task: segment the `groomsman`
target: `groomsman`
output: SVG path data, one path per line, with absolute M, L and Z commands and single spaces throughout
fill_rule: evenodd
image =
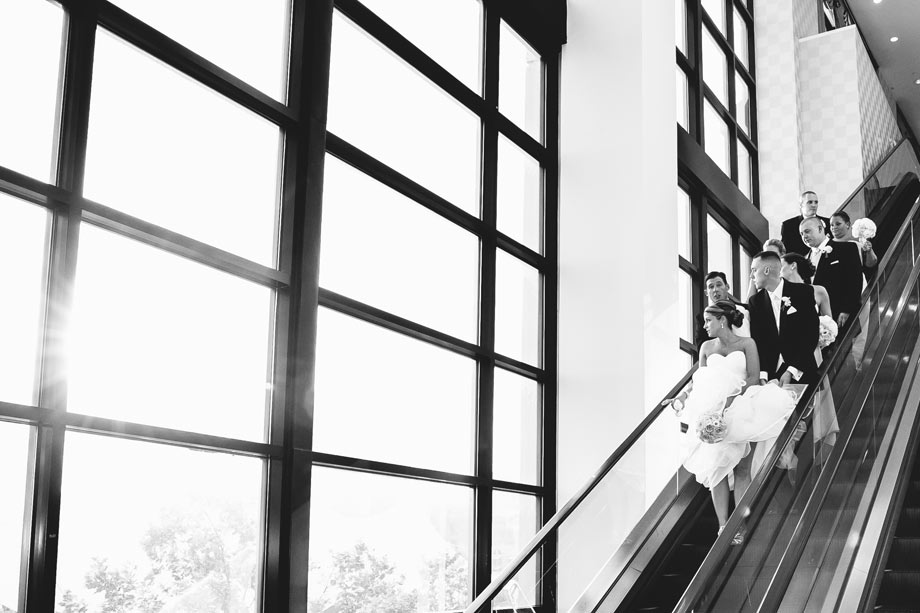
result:
M 786 248 L 787 252 L 794 252 L 807 257 L 810 249 L 803 242 L 800 236 L 800 224 L 804 219 L 815 218 L 823 220 L 825 230 L 830 228 L 830 221 L 824 217 L 817 216 L 818 202 L 817 194 L 812 191 L 806 191 L 801 194 L 799 206 L 801 214 L 783 221 L 781 228 L 781 239 Z
M 780 385 L 795 383 L 807 384 L 816 379 L 817 367 L 815 352 L 818 342 L 818 318 L 813 289 L 807 285 L 786 281 L 780 276 L 781 260 L 779 255 L 771 251 L 763 251 L 756 255 L 752 263 L 752 278 L 757 291 L 749 302 L 751 326 L 751 336 L 756 342 L 760 361 L 762 382 L 777 379 Z
M 800 233 L 802 240 L 810 249 L 809 257 L 816 271 L 812 280 L 813 284 L 823 286 L 827 291 L 830 299 L 832 314 L 842 330 L 849 319 L 857 313 L 860 305 L 862 286 L 862 268 L 858 245 L 850 241 L 836 241 L 825 235 L 823 223 L 818 218 L 811 218 L 802 221 L 800 225 Z
M 711 271 L 704 278 L 705 291 L 710 305 L 714 304 L 719 301 L 732 301 L 746 319 L 740 328 L 733 331 L 740 336 L 749 336 L 749 316 L 746 304 L 739 301 L 732 296 L 726 274 L 720 271 Z M 696 319 L 695 344 L 699 347 L 710 338 L 705 330 L 703 315 L 699 314 Z

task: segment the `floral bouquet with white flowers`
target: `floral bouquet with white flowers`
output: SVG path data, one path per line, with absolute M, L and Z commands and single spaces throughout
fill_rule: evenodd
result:
M 819 340 L 818 347 L 822 349 L 828 346 L 835 341 L 838 333 L 838 325 L 830 316 L 824 315 L 819 316 Z
M 727 425 L 724 419 L 722 412 L 703 413 L 696 421 L 695 427 L 699 437 L 702 442 L 713 444 L 720 442 L 725 438 L 727 430 Z
M 873 238 L 876 236 L 877 228 L 876 224 L 871 219 L 865 218 L 860 218 L 853 222 L 852 227 L 852 232 L 855 238 L 861 243 Z

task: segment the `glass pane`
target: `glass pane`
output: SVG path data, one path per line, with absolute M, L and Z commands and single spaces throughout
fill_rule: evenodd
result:
M 729 129 L 726 123 L 709 102 L 704 100 L 704 125 L 705 151 L 709 156 L 723 171 L 726 175 L 730 175 L 730 163 Z
M 30 539 L 29 523 L 30 519 L 28 512 L 31 508 L 31 494 L 32 487 L 29 471 L 29 461 L 32 433 L 32 429 L 28 426 L 0 421 L 0 459 L 4 468 L 0 473 L 0 489 L 3 493 L 4 504 L 0 505 L 0 611 L 19 611 L 20 594 L 21 564 L 24 539 Z
M 679 66 L 676 70 L 676 76 L 677 118 L 678 124 L 689 132 L 689 96 L 687 76 Z
M 736 89 L 736 109 L 735 116 L 739 126 L 746 134 L 750 135 L 751 119 L 751 110 L 750 91 L 746 82 L 737 71 L 735 77 Z
M 693 295 L 693 281 L 691 276 L 683 271 L 678 271 L 678 307 L 680 323 L 680 337 L 689 342 L 693 342 L 694 338 Z
M 337 11 L 333 19 L 328 124 L 330 131 L 470 213 L 479 215 L 479 148 L 480 120 L 454 100 L 381 46 Z
M 474 343 L 477 335 L 478 311 L 479 245 L 477 237 L 332 156 L 326 156 L 322 229 L 320 283 L 322 287 Z
M 0 400 L 27 405 L 33 404 L 36 383 L 41 330 L 46 255 L 48 251 L 46 238 L 49 216 L 46 210 L 4 194 L 0 193 L 0 289 L 4 298 L 0 303 L 0 387 Z
M 536 251 L 541 252 L 542 223 L 541 170 L 538 162 L 502 135 L 499 135 L 498 148 L 497 224 L 498 230 Z
M 473 466 L 476 377 L 476 366 L 473 360 L 434 346 L 321 307 L 319 312 L 316 368 L 314 449 L 337 454 L 459 473 L 471 474 Z
M 690 196 L 681 188 L 677 188 L 677 214 L 678 254 L 687 260 L 693 262 L 691 250 L 691 205 Z
M 499 249 L 497 253 L 496 270 L 496 311 L 495 350 L 499 353 L 515 359 L 537 365 L 541 358 L 540 335 L 541 290 L 539 272 L 535 269 L 514 257 Z
M 482 2 L 476 0 L 440 0 L 436 3 L 429 0 L 364 0 L 364 4 L 409 40 L 475 92 L 481 92 L 480 62 Z
M 739 139 L 737 146 L 738 154 L 738 187 L 750 201 L 752 198 L 751 165 L 751 157 L 747 149 Z
M 73 412 L 256 441 L 265 439 L 266 408 L 270 394 L 269 363 L 272 295 L 271 290 L 86 224 L 82 226 L 75 284 L 67 409 Z
M 290 0 L 239 0 L 232 2 L 217 0 L 113 0 L 115 4 L 217 65 L 276 99 L 283 100 L 286 78 Z M 213 27 L 218 19 L 221 27 Z M 241 44 L 241 36 L 246 43 Z
M 470 488 L 319 467 L 313 467 L 310 508 L 310 530 L 308 613 L 347 611 L 422 613 L 461 610 L 472 601 L 472 571 L 474 564 L 472 545 L 473 511 L 473 494 Z
M 752 255 L 739 244 L 739 277 L 741 281 L 738 287 L 735 287 L 733 293 L 736 298 L 743 302 L 747 302 L 748 290 L 752 282 L 750 278 L 750 271 L 752 259 Z
M 70 432 L 65 439 L 56 597 L 59 611 L 226 611 L 255 612 L 259 610 L 262 545 L 261 518 L 264 462 L 260 459 Z
M 675 0 L 675 37 L 677 49 L 682 52 L 684 56 L 687 56 L 687 23 L 686 0 Z
M 733 46 L 735 54 L 742 65 L 748 68 L 749 48 L 749 37 L 747 23 L 736 8 L 734 10 L 734 19 Z
M 540 56 L 512 29 L 502 20 L 500 34 L 499 111 L 537 140 L 542 142 L 542 62 Z
M 726 31 L 726 23 L 725 0 L 702 0 L 702 5 L 706 12 L 715 23 L 719 30 L 724 34 Z
M 679 500 L 698 492 L 700 485 L 685 471 L 677 473 L 689 442 L 685 441 L 673 412 L 667 409 L 653 419 L 638 444 L 632 445 L 618 463 L 601 480 L 551 537 L 553 546 L 539 549 L 512 578 L 508 588 L 493 599 L 492 606 L 508 611 L 531 612 L 530 606 L 538 603 L 536 596 L 545 590 L 553 596 L 552 611 L 611 611 L 616 608 L 603 601 L 610 593 L 611 579 L 630 573 L 634 564 L 642 564 L 641 553 L 636 547 L 650 539 L 660 538 L 661 521 Z M 498 572 L 532 535 L 530 519 L 537 514 L 538 502 L 523 495 L 495 492 L 494 501 L 493 543 L 496 549 L 493 559 L 493 570 Z M 542 557 L 542 565 L 550 572 L 538 577 L 534 563 Z M 631 414 L 637 423 L 643 416 L 640 408 Z M 666 585 L 667 593 L 680 594 Z M 533 586 L 535 578 L 540 582 L 535 590 Z M 628 611 L 645 610 L 635 606 Z M 651 606 L 647 610 L 661 610 Z
M 730 234 L 722 226 L 722 225 L 711 216 L 707 214 L 707 267 L 708 271 L 720 271 L 725 273 L 730 282 L 734 278 L 733 274 L 732 255 L 732 242 Z
M 727 59 L 725 54 L 707 29 L 703 27 L 702 45 L 703 77 L 705 82 L 724 106 L 728 107 L 727 80 L 728 76 Z
M 280 133 L 278 127 L 171 69 L 100 29 L 97 33 L 86 162 L 85 194 L 88 198 L 268 266 L 274 265 L 278 192 Z
M 3 84 L 5 93 L 0 100 L 0 165 L 44 181 L 50 181 L 53 176 L 52 166 L 57 109 L 56 109 L 61 51 L 63 12 L 55 3 L 30 0 L 4 0 L 0 5 L 0 80 Z
M 499 574 L 504 568 L 527 544 L 537 531 L 538 523 L 538 510 L 537 499 L 533 496 L 496 491 L 493 494 L 493 535 L 492 570 L 493 578 Z M 538 582 L 536 559 L 531 559 L 492 602 L 492 609 L 521 609 L 537 605 L 536 587 Z
M 495 479 L 532 484 L 539 484 L 540 436 L 541 412 L 542 404 L 539 384 L 535 381 L 511 373 L 500 368 L 495 368 L 494 392 L 493 475 Z
M 691 354 L 687 352 L 682 352 L 682 358 L 683 373 L 686 373 L 693 365 L 697 361 L 697 356 Z

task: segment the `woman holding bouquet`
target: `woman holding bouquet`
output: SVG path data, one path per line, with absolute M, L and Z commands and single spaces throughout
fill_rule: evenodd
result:
M 728 519 L 729 497 L 733 481 L 736 503 L 740 500 L 751 481 L 751 443 L 770 439 L 777 436 L 794 408 L 794 396 L 776 385 L 758 386 L 760 367 L 757 346 L 751 338 L 739 336 L 734 330 L 743 322 L 743 316 L 731 301 L 719 301 L 704 310 L 704 326 L 710 338 L 700 348 L 699 367 L 693 377 L 692 389 L 672 401 L 672 407 L 676 410 L 681 421 L 687 424 L 684 467 L 695 475 L 699 482 L 710 489 L 721 532 Z
M 834 445 L 839 427 L 834 403 L 828 379 L 824 376 L 814 397 L 813 426 L 813 439 L 816 443 L 823 442 L 830 446 Z M 819 316 L 819 344 L 815 351 L 816 363 L 820 366 L 822 359 L 822 349 L 834 341 L 838 330 L 833 318 L 829 296 L 825 288 L 819 285 L 813 285 L 816 305 Z M 789 253 L 782 257 L 781 276 L 788 281 L 799 283 L 810 284 L 815 270 L 810 261 L 803 256 L 796 253 Z
M 849 215 L 842 211 L 832 215 L 830 222 L 830 228 L 834 239 L 840 241 L 852 241 L 858 244 L 863 266 L 863 277 L 862 292 L 866 289 L 867 283 L 871 281 L 876 273 L 879 261 L 870 240 L 876 236 L 877 228 L 875 223 L 867 218 L 858 219 L 851 224 Z M 858 319 L 861 327 L 860 332 L 854 337 L 852 345 L 852 354 L 857 371 L 861 369 L 863 356 L 868 332 L 869 310 L 868 306 L 860 311 Z
M 866 218 L 858 220 L 855 228 L 849 216 L 845 211 L 840 211 L 832 216 L 830 220 L 830 231 L 834 240 L 856 242 L 860 248 L 860 256 L 862 261 L 865 278 L 869 280 L 878 264 L 878 257 L 874 251 L 870 239 L 875 236 L 875 224 Z

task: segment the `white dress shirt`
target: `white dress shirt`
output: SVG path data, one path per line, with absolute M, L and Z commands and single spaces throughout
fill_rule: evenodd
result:
M 824 241 L 820 245 L 816 247 L 811 247 L 810 261 L 816 270 L 822 254 L 822 251 L 829 242 L 831 237 L 825 237 Z

